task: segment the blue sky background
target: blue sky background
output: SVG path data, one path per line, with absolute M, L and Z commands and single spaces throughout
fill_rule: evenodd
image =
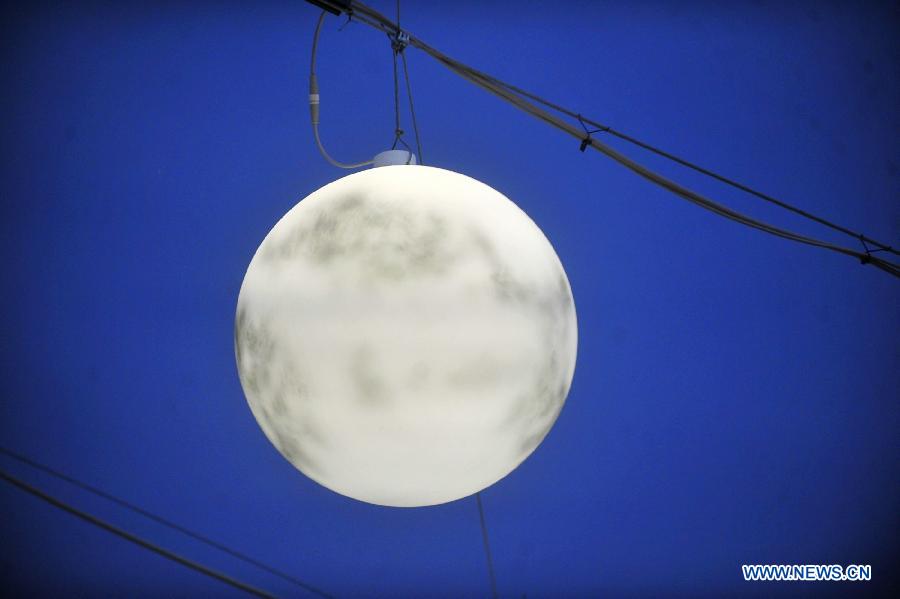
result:
M 0 18 L 0 208 L 2 401 L 0 443 L 214 538 L 341 597 L 488 596 L 489 589 L 474 497 L 431 508 L 395 509 L 367 505 L 332 493 L 301 475 L 265 440 L 243 397 L 233 360 L 233 316 L 241 280 L 256 247 L 279 217 L 304 196 L 345 173 L 328 166 L 313 147 L 306 102 L 309 50 L 317 9 L 294 2 L 127 2 L 6 5 Z M 570 277 L 579 317 L 579 357 L 573 388 L 556 426 L 531 459 L 483 494 L 500 594 L 505 597 L 616 596 L 835 595 L 884 591 L 898 585 L 900 370 L 900 283 L 886 274 L 843 257 L 750 231 L 683 202 L 483 92 L 411 48 L 408 56 L 426 163 L 474 176 L 504 193 L 530 214 L 552 241 Z M 897 246 L 900 237 L 900 9 L 896 2 L 405 2 L 403 25 L 449 55 L 722 173 Z M 6 485 L 0 485 L 0 586 L 37 595 L 150 596 L 231 596 L 237 592 L 82 523 Z M 391 145 L 393 125 L 390 47 L 383 34 L 330 17 L 323 31 L 319 61 L 323 138 L 338 159 L 361 160 Z M 0 467 L 150 540 L 280 595 L 298 594 L 298 588 L 0 456 Z M 742 563 L 872 564 L 872 583 L 744 583 Z M 626 147 L 630 154 L 733 206 L 800 231 L 842 238 Z M 390 13 L 394 2 L 370 0 L 374 8 Z

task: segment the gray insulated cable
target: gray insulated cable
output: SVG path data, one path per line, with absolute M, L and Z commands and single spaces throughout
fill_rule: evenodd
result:
M 322 24 L 327 11 L 323 10 L 318 20 L 315 30 L 312 46 L 310 70 L 309 98 L 311 122 L 314 135 L 317 146 L 321 154 L 328 162 L 334 166 L 345 169 L 353 169 L 370 165 L 374 162 L 371 160 L 355 163 L 344 163 L 336 160 L 330 156 L 322 144 L 319 131 L 320 113 L 320 100 L 319 89 L 315 70 L 318 41 Z

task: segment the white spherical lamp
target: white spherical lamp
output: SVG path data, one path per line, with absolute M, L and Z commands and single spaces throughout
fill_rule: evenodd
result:
M 293 207 L 269 232 L 250 263 L 238 298 L 235 339 L 238 373 L 252 412 L 268 439 L 300 471 L 329 489 L 366 502 L 390 506 L 421 506 L 443 503 L 473 494 L 503 478 L 534 451 L 553 425 L 566 398 L 574 371 L 577 341 L 575 310 L 568 279 L 550 243 L 531 219 L 501 193 L 467 176 L 434 167 L 395 165 L 354 173 L 319 189 Z

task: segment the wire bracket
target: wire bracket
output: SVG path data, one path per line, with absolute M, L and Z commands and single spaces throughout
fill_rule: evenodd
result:
M 579 149 L 583 153 L 588 146 L 592 144 L 592 134 L 597 133 L 609 132 L 609 127 L 602 127 L 597 129 L 589 130 L 584 121 L 582 115 L 578 114 L 577 118 L 581 126 L 585 133 L 585 137 L 581 141 Z
M 398 54 L 402 53 L 409 44 L 410 39 L 409 34 L 399 29 L 394 34 L 388 34 L 388 36 L 391 41 L 391 47 L 394 53 Z
M 890 246 L 875 248 L 871 248 L 866 242 L 866 237 L 860 233 L 859 238 L 865 252 L 865 256 L 861 256 L 860 259 L 861 264 L 865 265 L 871 262 L 872 258 L 871 254 L 882 251 L 886 251 L 890 252 L 894 249 Z

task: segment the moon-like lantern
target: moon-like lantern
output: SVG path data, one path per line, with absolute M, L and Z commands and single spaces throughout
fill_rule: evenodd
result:
M 270 441 L 300 471 L 331 490 L 373 504 L 408 507 L 445 503 L 477 492 L 506 476 L 535 450 L 553 425 L 567 396 L 575 367 L 577 336 L 575 309 L 568 279 L 554 249 L 534 222 L 506 197 L 485 184 L 455 172 L 426 166 L 394 165 L 354 173 L 321 188 L 294 206 L 268 233 L 249 265 L 238 298 L 235 331 L 236 356 L 240 379 L 253 415 Z

